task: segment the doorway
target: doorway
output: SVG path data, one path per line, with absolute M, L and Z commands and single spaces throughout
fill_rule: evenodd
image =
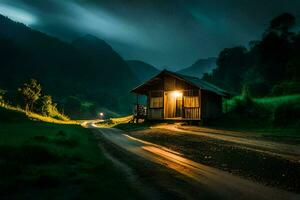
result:
M 183 109 L 183 103 L 182 105 L 183 97 L 183 93 L 180 91 L 172 91 L 168 92 L 165 92 L 164 95 L 164 118 L 180 118 L 182 117 Z

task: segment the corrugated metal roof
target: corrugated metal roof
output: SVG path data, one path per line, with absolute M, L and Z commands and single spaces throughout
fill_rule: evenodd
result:
M 228 96 L 229 94 L 228 92 L 212 84 L 207 82 L 207 81 L 202 80 L 196 77 L 184 75 L 179 73 L 167 71 L 166 69 L 167 72 L 175 75 L 189 82 L 197 87 L 201 88 L 201 89 L 213 92 L 223 96 Z
M 132 90 L 132 92 L 137 92 L 135 91 L 139 89 L 146 85 L 150 84 L 156 77 L 160 76 L 164 73 L 166 73 L 177 77 L 181 79 L 182 79 L 190 84 L 195 86 L 199 88 L 200 89 L 209 91 L 217 94 L 223 96 L 230 96 L 230 93 L 212 84 L 200 79 L 196 77 L 188 76 L 178 73 L 169 71 L 167 70 L 163 70 L 157 75 L 152 78 L 141 85 Z

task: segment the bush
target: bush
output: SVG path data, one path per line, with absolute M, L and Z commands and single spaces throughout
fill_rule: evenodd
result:
M 5 91 L 1 89 L 0 90 L 0 105 L 4 100 L 4 96 L 6 92 L 7 91 Z
M 300 107 L 299 103 L 295 102 L 291 103 L 287 103 L 280 105 L 279 106 L 275 108 L 273 115 L 273 125 L 276 126 L 285 126 L 294 124 L 300 121 Z
M 260 118 L 264 117 L 268 115 L 268 111 L 262 106 L 254 101 L 250 94 L 249 89 L 247 86 L 244 86 L 243 90 L 242 95 L 241 97 L 237 97 L 233 99 L 231 103 L 229 112 L 234 114 L 249 118 Z
M 240 115 L 244 117 L 251 118 L 261 118 L 267 115 L 267 110 L 254 101 L 250 98 L 244 98 L 238 99 L 239 98 L 235 99 L 232 105 L 231 110 L 230 112 L 235 114 Z
M 297 82 L 291 81 L 289 82 L 283 82 L 279 84 L 276 85 L 272 88 L 271 95 L 276 96 L 284 95 L 295 94 L 299 94 L 300 92 L 300 82 Z
M 59 112 L 58 107 L 57 109 L 57 104 L 56 104 L 52 101 L 52 97 L 49 95 L 44 95 L 39 99 L 37 104 L 36 107 L 35 111 L 38 113 L 43 115 L 44 116 L 50 117 L 59 120 L 66 121 L 71 120 L 67 116 Z

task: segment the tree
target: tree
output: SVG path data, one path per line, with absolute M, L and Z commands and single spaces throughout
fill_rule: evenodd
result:
M 202 78 L 232 92 L 240 92 L 243 84 L 247 84 L 251 93 L 256 96 L 261 96 L 269 94 L 274 86 L 278 85 L 282 86 L 280 83 L 290 81 L 299 82 L 300 65 L 300 33 L 297 34 L 291 31 L 296 22 L 296 17 L 288 13 L 284 13 L 272 19 L 260 41 L 251 41 L 249 44 L 249 50 L 241 46 L 223 49 L 220 53 L 217 62 L 217 68 L 210 74 L 205 74 Z M 293 83 L 284 85 L 298 85 Z
M 0 89 L 0 103 L 2 103 L 4 99 L 3 99 L 6 92 L 5 90 Z
M 39 84 L 37 80 L 33 79 L 29 79 L 31 80 L 27 83 L 23 83 L 25 84 L 20 88 L 17 90 L 20 92 L 24 99 L 25 107 L 26 111 L 33 111 L 33 107 L 35 102 L 40 98 L 42 89 L 41 85 Z
M 296 21 L 296 17 L 293 15 L 289 13 L 284 13 L 276 17 L 272 20 L 271 19 L 270 25 L 267 31 L 268 32 L 272 31 L 279 32 L 281 34 L 283 34 L 288 33 L 289 29 L 291 29 L 294 25 L 295 27 Z
M 241 84 L 242 80 L 244 74 L 248 68 L 249 63 L 247 59 L 247 50 L 245 47 L 241 46 L 231 48 L 227 48 L 221 51 L 218 58 L 217 63 L 218 67 L 212 72 L 212 76 L 210 77 L 206 75 L 204 78 L 209 80 L 210 78 L 212 83 L 216 84 L 230 91 L 239 92 L 241 88 Z
M 273 85 L 277 84 L 287 79 L 289 79 L 288 74 L 288 68 L 296 67 L 293 65 L 288 66 L 290 62 L 295 51 L 295 33 L 290 32 L 291 28 L 296 25 L 296 18 L 291 14 L 287 13 L 283 13 L 271 21 L 269 26 L 265 33 L 261 42 L 257 45 L 258 47 L 261 59 L 258 68 L 268 84 Z
M 54 103 L 53 105 L 52 97 L 49 95 L 45 95 L 41 97 L 38 102 L 39 103 L 38 108 L 37 112 L 38 111 L 41 114 L 45 116 L 50 116 L 53 109 L 55 109 L 56 105 Z

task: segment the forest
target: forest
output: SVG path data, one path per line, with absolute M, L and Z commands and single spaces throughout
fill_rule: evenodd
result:
M 245 86 L 249 87 L 250 93 L 255 96 L 274 96 L 300 93 L 300 37 L 300 32 L 295 32 L 296 22 L 296 17 L 288 13 L 284 13 L 273 19 L 263 34 L 261 40 L 253 41 L 249 42 L 248 47 L 242 46 L 238 46 L 230 48 L 226 48 L 220 52 L 217 61 L 217 68 L 212 71 L 214 72 L 204 74 L 203 79 L 220 86 L 236 94 L 240 94 L 244 85 Z

